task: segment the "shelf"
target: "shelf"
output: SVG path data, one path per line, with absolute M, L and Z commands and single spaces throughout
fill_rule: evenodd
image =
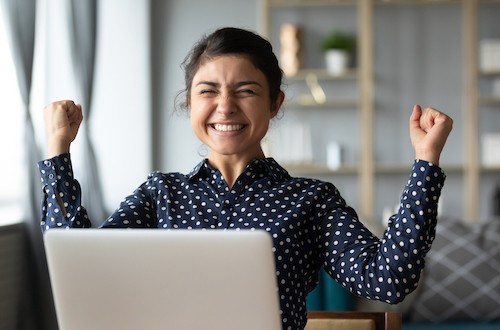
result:
M 345 165 L 336 170 L 330 169 L 327 165 L 319 163 L 286 163 L 282 165 L 290 172 L 305 174 L 357 174 L 359 170 L 359 167 L 355 165 Z M 375 174 L 380 175 L 388 175 L 401 174 L 405 175 L 411 172 L 412 165 L 411 161 L 407 164 L 379 164 L 375 166 Z M 442 164 L 441 167 L 447 174 L 458 173 L 462 173 L 464 169 L 463 165 L 453 164 Z M 500 165 L 498 166 L 483 166 L 481 171 L 491 173 L 500 172 Z
M 412 164 L 408 163 L 409 164 L 379 164 L 375 166 L 375 174 L 408 174 L 411 172 L 411 168 Z M 441 164 L 440 167 L 447 173 L 463 173 L 464 167 L 460 165 L 456 164 Z
M 309 92 L 298 95 L 287 103 L 288 107 L 297 108 L 301 107 L 310 108 L 335 109 L 346 108 L 350 109 L 359 107 L 359 101 L 355 99 L 328 99 L 324 89 L 320 81 L 357 81 L 358 76 L 356 68 L 349 70 L 344 74 L 337 76 L 331 75 L 324 69 L 301 69 L 296 75 L 285 77 L 289 81 L 302 82 L 306 84 Z
M 486 173 L 500 173 L 500 165 L 495 165 L 497 166 L 491 165 L 481 165 L 480 167 L 480 171 Z
M 484 76 L 500 76 L 500 70 L 496 70 L 488 71 L 480 70 L 478 73 L 479 75 Z
M 321 80 L 335 81 L 338 80 L 356 80 L 358 77 L 358 70 L 354 69 L 350 69 L 344 74 L 336 76 L 331 74 L 325 69 L 300 69 L 298 73 L 292 76 L 285 76 L 285 80 L 298 81 L 305 81 L 309 75 L 313 75 L 316 79 Z
M 325 164 L 317 163 L 298 163 L 294 164 L 290 163 L 288 164 L 283 164 L 283 167 L 289 171 L 289 172 L 305 174 L 356 174 L 358 173 L 358 167 L 354 165 L 344 165 L 338 169 L 334 170 L 330 168 Z
M 375 173 L 378 174 L 405 174 L 410 173 L 412 164 L 409 161 L 409 163 L 405 165 L 401 164 L 379 164 L 375 166 Z
M 358 1 L 354 0 L 269 0 L 269 7 L 310 7 L 327 6 L 350 5 L 356 5 Z M 430 5 L 453 4 L 461 4 L 463 0 L 374 0 L 375 5 Z M 481 0 L 480 3 L 498 3 L 500 0 Z
M 327 6 L 348 5 L 356 5 L 358 0 L 271 0 L 267 3 L 271 7 L 316 7 Z
M 490 106 L 500 106 L 500 98 L 498 97 L 494 97 L 496 98 L 479 98 L 478 101 L 479 105 Z
M 374 0 L 375 4 L 380 5 L 432 5 L 453 4 L 461 4 L 463 0 Z
M 357 109 L 359 105 L 359 102 L 355 100 L 328 100 L 323 103 L 317 103 L 311 95 L 299 95 L 293 100 L 289 101 L 285 103 L 285 107 L 290 108 L 306 108 L 329 109 Z

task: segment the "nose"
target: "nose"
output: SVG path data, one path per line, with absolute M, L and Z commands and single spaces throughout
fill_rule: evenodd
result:
M 228 115 L 232 114 L 236 112 L 236 106 L 232 96 L 230 93 L 222 93 L 219 97 L 219 98 L 217 106 L 217 112 L 224 115 Z

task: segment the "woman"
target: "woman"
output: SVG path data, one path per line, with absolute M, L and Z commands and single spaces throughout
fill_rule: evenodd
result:
M 358 219 L 355 211 L 346 204 L 333 184 L 313 179 L 293 178 L 274 159 L 265 157 L 260 144 L 268 129 L 269 122 L 278 113 L 285 96 L 281 90 L 282 72 L 268 42 L 252 32 L 234 28 L 223 28 L 205 37 L 196 44 L 183 63 L 186 84 L 184 105 L 189 110 L 192 128 L 200 140 L 209 147 L 210 154 L 188 174 L 155 172 L 131 195 L 127 197 L 101 227 L 166 228 L 258 229 L 268 231 L 273 237 L 282 315 L 283 329 L 303 329 L 306 322 L 306 295 L 316 286 L 318 270 L 322 267 L 337 281 L 355 294 L 392 303 L 398 303 L 417 286 L 425 255 L 430 248 L 434 236 L 438 200 L 445 175 L 438 166 L 440 154 L 452 127 L 452 119 L 431 107 L 423 111 L 417 104 L 410 118 L 410 134 L 416 157 L 410 178 L 402 195 L 400 211 L 393 216 L 382 239 L 375 238 Z M 90 222 L 80 202 L 79 183 L 73 178 L 69 150 L 82 120 L 82 107 L 68 100 L 49 104 L 44 110 L 48 137 L 48 159 L 39 163 L 45 192 L 41 230 L 59 227 L 90 227 Z

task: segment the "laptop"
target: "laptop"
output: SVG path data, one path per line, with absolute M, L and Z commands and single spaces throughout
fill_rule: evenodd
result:
M 113 329 L 128 330 L 144 329 L 148 330 L 251 329 L 281 329 L 278 291 L 271 237 L 267 232 L 246 230 L 163 230 L 141 229 L 52 229 L 45 233 L 44 239 L 50 278 L 60 330 L 109 330 Z

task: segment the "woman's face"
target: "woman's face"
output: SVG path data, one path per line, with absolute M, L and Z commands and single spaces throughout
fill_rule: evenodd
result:
M 244 56 L 228 55 L 217 57 L 206 62 L 202 65 L 194 76 L 191 88 L 190 107 L 192 129 L 201 141 L 205 143 L 210 149 L 210 159 L 214 159 L 227 156 L 246 161 L 256 158 L 262 158 L 263 154 L 260 146 L 260 142 L 267 132 L 270 119 L 275 116 L 283 100 L 283 95 L 279 96 L 275 104 L 271 104 L 267 79 L 263 73 L 259 70 Z

